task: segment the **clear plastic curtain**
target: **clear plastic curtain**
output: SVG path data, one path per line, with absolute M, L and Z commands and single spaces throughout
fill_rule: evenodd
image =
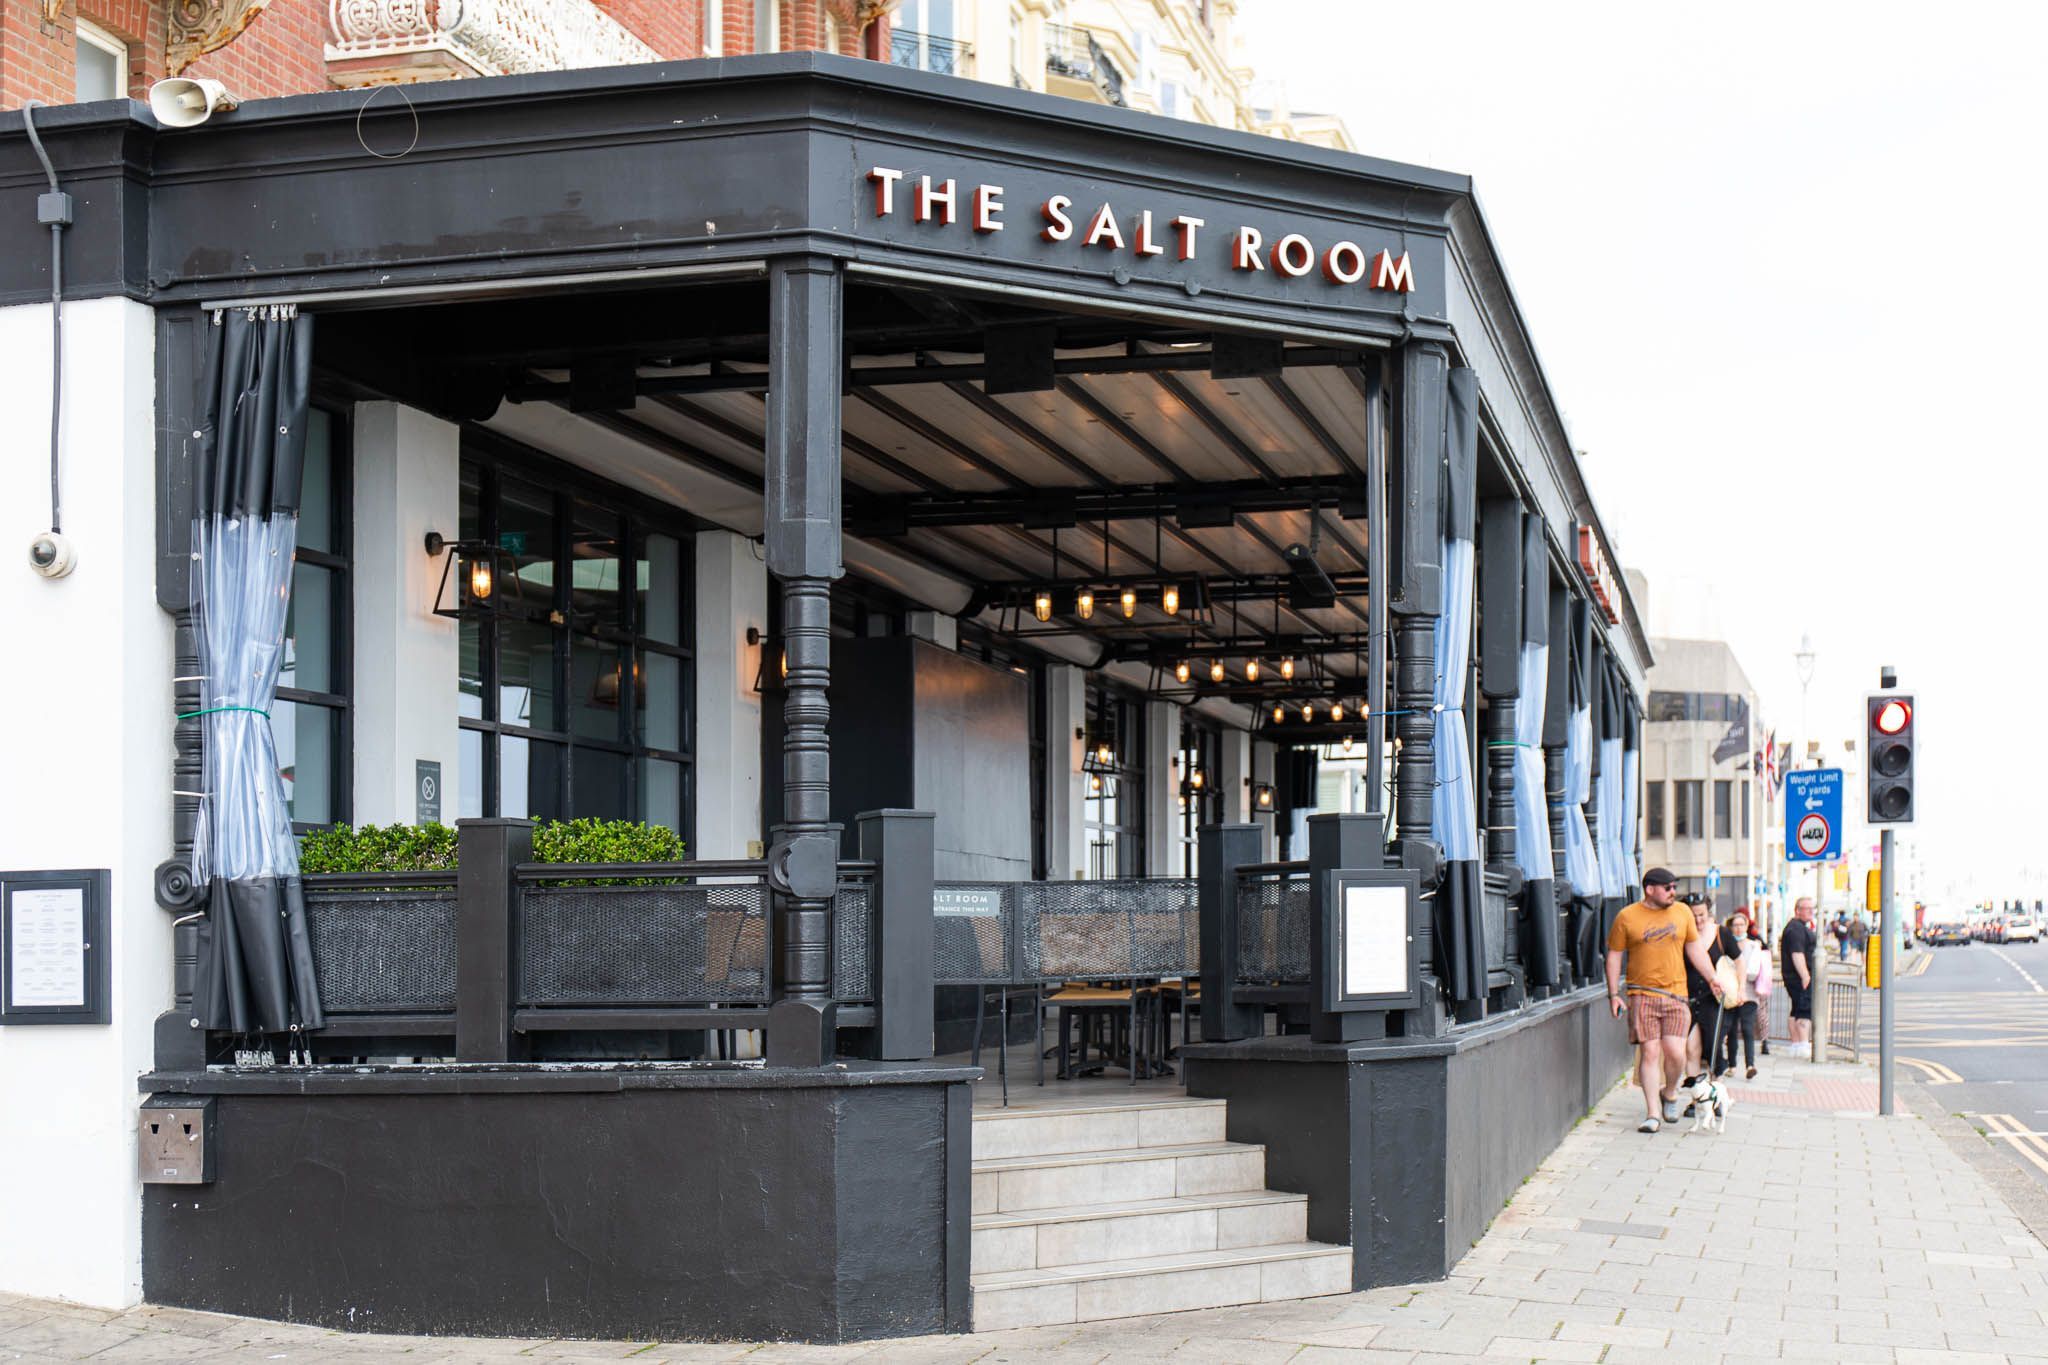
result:
M 1623 743 L 1619 737 L 1602 738 L 1600 746 L 1601 765 L 1600 782 L 1598 856 L 1599 886 L 1603 897 L 1613 899 L 1625 898 L 1628 881 L 1625 871 L 1627 860 L 1622 848 L 1624 824 L 1624 774 Z
M 1624 889 L 1621 893 L 1625 899 L 1631 894 L 1630 889 L 1640 885 L 1641 871 L 1637 854 L 1636 834 L 1639 829 L 1640 773 L 1640 749 L 1632 744 L 1625 749 L 1622 770 L 1623 789 L 1621 830 L 1617 843 Z
M 1584 811 L 1584 804 L 1591 796 L 1592 739 L 1590 709 L 1580 704 L 1570 714 L 1565 755 L 1565 874 L 1575 898 L 1598 900 L 1601 889 L 1601 877 Z
M 1468 726 L 1464 706 L 1469 671 L 1475 552 L 1472 540 L 1452 539 L 1444 541 L 1443 614 L 1436 633 L 1434 694 L 1436 783 L 1432 796 L 1432 835 L 1450 861 L 1477 861 L 1479 854 L 1475 798 Z
M 203 792 L 195 834 L 194 873 L 206 896 L 192 1006 L 203 1027 L 246 1034 L 320 1028 L 323 1024 L 294 841 L 270 719 L 282 657 L 296 540 L 310 372 L 311 322 L 286 309 L 228 309 L 214 316 L 204 384 L 196 468 L 191 590 L 202 682 Z
M 1554 875 L 1545 797 L 1546 776 L 1542 736 L 1547 701 L 1548 647 L 1542 643 L 1523 643 L 1519 660 L 1519 692 L 1516 717 L 1515 784 L 1516 860 L 1528 882 L 1549 881 Z

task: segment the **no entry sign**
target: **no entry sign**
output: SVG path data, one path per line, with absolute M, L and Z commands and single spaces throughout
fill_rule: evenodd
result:
M 1786 777 L 1786 858 L 1788 862 L 1834 861 L 1841 857 L 1843 772 L 1839 769 L 1793 770 Z

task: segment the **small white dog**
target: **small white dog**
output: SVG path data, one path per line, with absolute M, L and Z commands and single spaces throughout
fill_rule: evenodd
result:
M 1719 1131 L 1725 1134 L 1727 1116 L 1734 1104 L 1733 1098 L 1719 1081 L 1710 1077 L 1703 1077 L 1692 1087 L 1691 1096 L 1696 1112 L 1696 1119 L 1692 1131 Z

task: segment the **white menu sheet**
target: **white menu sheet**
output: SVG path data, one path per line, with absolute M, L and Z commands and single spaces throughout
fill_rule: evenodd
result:
M 1403 992 L 1409 988 L 1407 938 L 1408 914 L 1406 889 L 1398 886 L 1345 885 L 1343 889 L 1343 963 L 1342 994 L 1347 997 Z
M 11 951 L 11 975 L 8 984 L 9 1003 L 16 1007 L 84 1007 L 88 1004 L 85 953 L 85 891 L 80 888 L 18 888 L 9 897 L 8 943 Z

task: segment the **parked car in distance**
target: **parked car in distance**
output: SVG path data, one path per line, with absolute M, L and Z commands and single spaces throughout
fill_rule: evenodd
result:
M 1953 922 L 1933 922 L 1922 925 L 1921 941 L 1931 946 L 1967 945 L 1973 941 L 1970 929 L 1961 923 Z
M 2009 917 L 2006 924 L 2006 937 L 2009 942 L 2038 942 L 2040 935 L 2039 923 L 2031 914 L 2017 913 Z

